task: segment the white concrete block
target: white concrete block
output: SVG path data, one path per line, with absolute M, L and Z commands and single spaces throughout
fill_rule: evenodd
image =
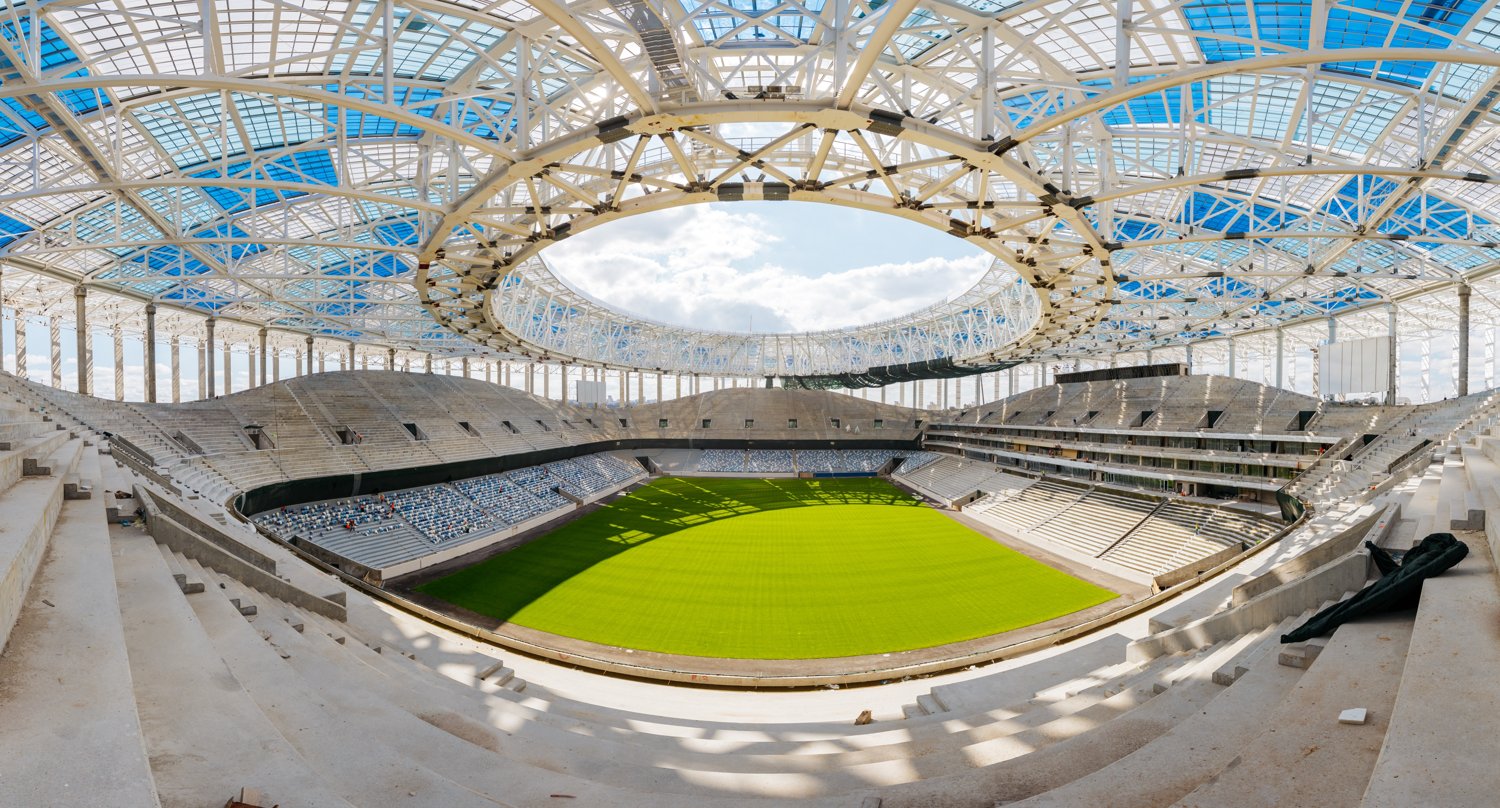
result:
M 1352 708 L 1341 711 L 1339 715 L 1339 723 L 1353 725 L 1364 725 L 1367 721 L 1368 716 L 1366 708 Z

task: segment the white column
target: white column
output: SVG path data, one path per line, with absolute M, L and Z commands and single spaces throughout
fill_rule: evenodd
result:
M 199 392 L 200 398 L 209 399 L 213 398 L 215 394 L 214 365 L 215 361 L 215 318 L 210 317 L 205 320 L 205 341 L 200 347 L 200 380 L 205 380 L 206 388 L 201 387 Z
M 92 377 L 92 357 L 89 350 L 89 333 L 86 308 L 87 289 L 80 285 L 74 288 L 75 304 L 75 350 L 77 373 L 78 393 L 85 395 L 90 394 Z
M 259 363 L 259 383 L 262 387 L 268 383 L 268 329 L 262 326 L 258 333 Z
M 314 338 L 310 335 L 305 337 L 306 353 L 306 375 L 312 375 L 314 371 L 314 361 L 315 345 Z
M 29 379 L 26 325 L 26 318 L 24 312 L 16 310 L 13 322 L 15 354 L 16 361 L 15 374 L 18 378 Z
M 171 336 L 169 345 L 170 359 L 171 386 L 172 404 L 181 403 L 181 350 L 180 337 L 175 334 Z
M 56 316 L 51 316 L 49 320 L 50 362 L 50 384 L 55 388 L 62 388 L 62 362 L 60 338 L 60 322 Z
M 114 356 L 114 396 L 116 401 L 125 401 L 124 348 L 123 334 L 118 324 L 111 329 L 112 349 Z
M 157 403 L 157 382 L 156 323 L 156 314 L 157 308 L 154 303 L 148 302 L 145 307 L 145 320 L 146 324 L 143 347 L 143 357 L 145 388 L 145 400 L 149 403 Z
M 1469 360 L 1470 340 L 1469 336 L 1470 318 L 1470 302 L 1471 288 L 1466 282 L 1458 287 L 1458 325 L 1456 335 L 1456 396 L 1465 396 L 1469 394 L 1469 374 L 1470 364 Z

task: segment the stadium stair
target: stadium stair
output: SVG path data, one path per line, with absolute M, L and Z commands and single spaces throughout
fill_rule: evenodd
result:
M 3 530 L 8 593 L 27 592 L 0 661 L 0 682 L 5 683 L 0 708 L 0 779 L 6 804 L 21 806 L 62 806 L 88 804 L 105 795 L 118 805 L 151 806 L 159 805 L 134 700 L 103 502 L 97 499 L 63 500 L 63 471 L 79 465 L 85 474 L 98 478 L 98 454 L 75 438 L 51 453 L 52 476 L 21 479 L 0 495 L 0 524 L 20 528 Z M 27 568 L 36 569 L 28 590 L 21 581 L 32 576 Z

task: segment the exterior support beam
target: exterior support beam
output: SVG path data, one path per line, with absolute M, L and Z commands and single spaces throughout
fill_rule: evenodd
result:
M 125 401 L 124 347 L 123 333 L 119 326 L 115 325 L 111 331 L 112 342 L 114 381 L 114 397 L 116 401 Z
M 215 332 L 216 320 L 212 316 L 205 320 L 205 341 L 202 352 L 204 364 L 200 371 L 200 377 L 206 378 L 206 394 L 200 389 L 200 398 L 211 399 L 215 397 Z
M 314 338 L 310 335 L 305 338 L 306 350 L 306 370 L 305 375 L 312 375 L 314 371 L 313 369 L 314 365 Z
M 1456 382 L 1457 386 L 1456 395 L 1465 396 L 1469 394 L 1469 380 L 1470 364 L 1469 359 L 1470 341 L 1469 336 L 1471 287 L 1467 284 L 1463 284 L 1458 287 L 1457 369 Z
M 75 353 L 77 361 L 77 391 L 83 395 L 90 395 L 90 388 L 92 358 L 88 349 L 88 330 L 86 299 L 87 291 L 84 286 L 80 285 L 74 288 L 75 306 Z
M 50 383 L 53 388 L 62 388 L 62 358 L 60 336 L 60 321 L 55 315 L 49 319 L 50 367 Z
M 1399 367 L 1398 353 L 1399 345 L 1397 330 L 1397 307 L 1395 303 L 1390 303 L 1388 309 L 1388 347 L 1386 405 L 1391 406 L 1396 405 L 1397 395 L 1397 371 Z
M 29 379 L 26 324 L 24 312 L 16 310 L 13 318 L 15 354 L 15 374 L 19 379 Z
M 181 403 L 181 349 L 180 336 L 172 335 L 170 341 L 169 349 L 170 357 L 171 390 L 172 404 Z
M 145 307 L 145 329 L 143 351 L 143 356 L 145 387 L 145 400 L 149 403 L 157 403 L 156 334 L 156 304 L 148 302 Z
M 1275 330 L 1274 375 L 1274 387 L 1279 389 L 1283 388 L 1284 354 L 1284 330 L 1278 326 Z
M 268 328 L 262 327 L 258 332 L 259 376 L 259 383 L 262 387 L 268 383 Z

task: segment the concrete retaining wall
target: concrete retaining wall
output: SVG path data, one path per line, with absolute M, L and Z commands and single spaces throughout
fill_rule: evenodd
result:
M 137 495 L 146 511 L 149 532 L 157 542 L 212 569 L 227 575 L 258 591 L 299 608 L 339 621 L 345 621 L 347 617 L 343 591 L 329 597 L 316 596 L 278 577 L 273 573 L 251 564 L 200 536 L 193 530 L 174 519 L 158 506 L 163 503 L 137 488 Z
M 1395 503 L 1373 512 L 1331 538 L 1280 564 L 1265 573 L 1235 587 L 1231 604 L 1238 606 L 1257 596 L 1304 576 L 1316 569 L 1362 546 L 1365 540 L 1380 542 L 1400 517 L 1400 505 Z

